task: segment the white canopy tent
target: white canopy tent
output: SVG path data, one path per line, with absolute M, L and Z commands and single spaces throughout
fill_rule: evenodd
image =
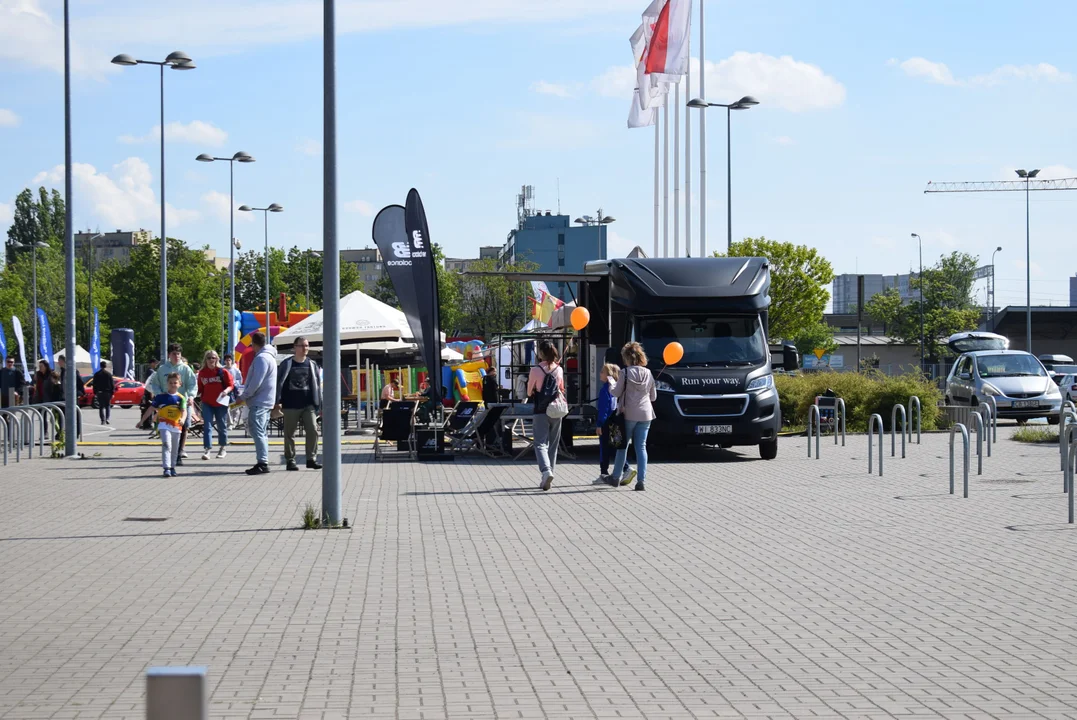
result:
M 92 368 L 92 360 L 89 352 L 80 345 L 76 345 L 75 350 L 75 364 L 78 370 L 89 372 Z M 62 349 L 54 354 L 53 358 L 52 367 L 57 367 L 59 358 L 64 357 L 66 353 L 66 349 Z
M 404 313 L 360 291 L 356 291 L 340 299 L 340 338 L 342 343 L 352 344 L 365 341 L 414 340 Z M 274 347 L 290 347 L 297 336 L 303 336 L 312 344 L 321 344 L 323 339 L 324 313 L 320 310 L 273 338 Z

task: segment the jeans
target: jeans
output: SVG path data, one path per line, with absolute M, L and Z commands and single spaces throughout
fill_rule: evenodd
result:
M 634 421 L 626 420 L 626 433 L 635 449 L 638 470 L 637 481 L 641 486 L 645 483 L 647 464 L 646 440 L 651 421 Z M 614 463 L 614 472 L 613 479 L 621 480 L 627 460 L 627 446 L 617 451 Z
M 268 425 L 272 408 L 250 407 L 248 421 L 249 431 L 254 443 L 256 455 L 256 463 L 262 465 L 268 465 L 269 456 Z
M 160 435 L 162 450 L 162 467 L 166 470 L 170 470 L 175 468 L 179 453 L 179 441 L 180 433 L 178 430 L 161 428 Z
M 534 447 L 539 469 L 541 474 L 554 473 L 560 441 L 562 419 L 551 419 L 544 413 L 534 414 L 533 425 Z
M 102 424 L 106 424 L 110 421 L 111 401 L 111 396 L 101 395 L 98 399 L 99 418 Z
M 603 476 L 608 474 L 611 457 L 615 455 L 617 451 L 610 447 L 608 430 L 604 429 L 600 437 L 599 443 L 600 455 L 600 472 Z M 622 474 L 628 470 L 629 465 L 626 457 L 623 467 Z
M 295 434 L 300 421 L 304 426 L 305 453 L 307 462 L 315 461 L 317 455 L 318 437 L 315 408 L 311 405 L 304 408 L 283 408 L 284 432 L 284 452 L 286 460 L 292 461 L 296 458 L 295 439 Z
M 204 450 L 209 451 L 213 443 L 213 426 L 216 426 L 218 434 L 218 445 L 223 448 L 228 444 L 228 406 L 212 406 L 206 403 L 202 403 L 203 427 L 203 444 Z

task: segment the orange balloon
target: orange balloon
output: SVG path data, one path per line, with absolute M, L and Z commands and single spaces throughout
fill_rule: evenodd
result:
M 667 365 L 674 365 L 682 359 L 684 354 L 684 347 L 678 342 L 671 342 L 664 348 L 663 355 L 663 359 Z
M 588 325 L 590 317 L 589 312 L 585 307 L 577 307 L 572 312 L 570 318 L 572 327 L 576 330 L 579 331 L 583 329 Z

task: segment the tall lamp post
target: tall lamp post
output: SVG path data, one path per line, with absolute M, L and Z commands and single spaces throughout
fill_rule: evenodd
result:
M 919 250 L 919 295 L 920 335 L 920 354 L 921 372 L 925 372 L 925 347 L 924 324 L 924 304 L 925 300 L 922 255 L 922 238 L 916 233 L 911 233 L 911 237 L 917 238 Z
M 203 162 L 225 161 L 229 162 L 230 178 L 230 192 L 229 196 L 230 206 L 230 261 L 229 265 L 230 281 L 230 298 L 228 324 L 228 352 L 234 352 L 237 341 L 235 334 L 235 250 L 237 246 L 234 231 L 234 162 L 249 163 L 256 161 L 249 153 L 238 151 L 230 158 L 216 157 L 204 153 L 197 156 L 196 161 Z
M 991 330 L 993 332 L 995 328 L 996 302 L 995 260 L 995 253 L 1002 251 L 1002 247 L 998 246 L 994 252 L 993 250 L 991 261 L 991 295 L 990 302 L 991 306 L 990 310 Z
M 140 60 L 126 54 L 121 54 L 114 57 L 111 62 L 123 66 L 131 66 L 143 64 L 160 66 L 160 183 L 161 187 L 160 210 L 161 221 L 160 280 L 160 313 L 161 317 L 160 342 L 160 359 L 167 356 L 168 335 L 167 252 L 165 185 L 165 135 L 164 112 L 164 68 L 168 67 L 174 70 L 191 70 L 197 67 L 187 54 L 181 51 L 174 51 L 167 56 L 163 62 Z
M 22 250 L 32 250 L 32 272 L 33 312 L 32 323 L 34 327 L 34 343 L 32 353 L 32 358 L 34 358 L 32 365 L 36 368 L 37 363 L 36 359 L 39 351 L 39 333 L 37 289 L 36 258 L 36 253 L 37 249 L 46 249 L 50 246 L 42 240 L 30 243 L 12 243 L 13 249 Z M 53 358 L 47 358 L 51 368 Z
M 1020 178 L 1025 180 L 1026 190 L 1026 346 L 1025 351 L 1032 353 L 1032 326 L 1031 293 L 1030 230 L 1029 181 L 1037 177 L 1039 169 L 1029 170 L 1019 169 L 1015 172 Z
M 95 261 L 95 254 L 94 241 L 98 238 L 103 237 L 104 233 L 98 233 L 89 238 L 87 243 L 88 247 L 88 265 L 87 269 L 88 273 L 88 329 L 87 338 L 92 338 L 93 334 L 93 269 Z
M 610 224 L 616 221 L 613 217 L 607 215 L 603 216 L 601 207 L 595 217 L 585 215 L 577 218 L 572 222 L 587 226 L 593 226 L 598 228 L 598 238 L 600 245 L 602 238 L 602 226 Z
M 310 266 L 310 258 L 312 254 L 319 254 L 317 250 L 307 249 L 305 252 L 306 278 L 306 311 L 310 312 L 310 272 L 309 274 Z
M 268 214 L 271 212 L 276 213 L 283 212 L 284 208 L 280 205 L 276 203 L 272 203 L 268 207 L 262 208 L 257 208 L 246 205 L 241 205 L 238 209 L 243 212 L 262 211 L 264 216 L 265 250 L 265 286 L 266 308 L 266 333 L 267 343 L 272 340 L 270 317 L 271 308 L 269 274 L 269 256 L 268 233 Z
M 727 109 L 727 254 L 731 251 L 732 239 L 731 212 L 731 110 L 747 110 L 759 104 L 758 100 L 751 96 L 745 96 L 731 104 L 714 103 L 698 98 L 690 100 L 687 105 L 691 108 L 705 109 L 709 107 L 722 107 Z M 701 196 L 701 234 L 705 226 L 705 212 L 706 198 Z M 701 258 L 706 252 L 706 237 L 701 236 Z

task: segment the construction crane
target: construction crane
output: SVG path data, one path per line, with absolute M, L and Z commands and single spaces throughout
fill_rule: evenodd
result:
M 1036 179 L 1040 169 L 1029 170 L 1019 169 L 1015 170 L 1020 180 L 1009 181 L 931 182 L 929 181 L 923 193 L 972 193 L 995 192 L 1016 192 L 1025 191 L 1026 197 L 1026 351 L 1032 353 L 1031 270 L 1029 220 L 1029 194 L 1033 191 L 1077 190 L 1077 178 L 1047 179 Z

